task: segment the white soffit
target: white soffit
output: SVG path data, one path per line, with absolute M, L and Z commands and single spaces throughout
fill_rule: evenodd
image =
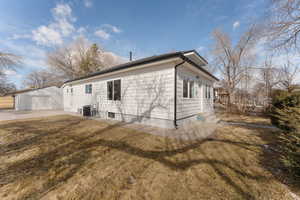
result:
M 187 53 L 183 55 L 187 57 L 195 63 L 199 65 L 200 66 L 206 65 L 205 61 L 195 53 L 193 52 L 189 52 L 191 53 Z

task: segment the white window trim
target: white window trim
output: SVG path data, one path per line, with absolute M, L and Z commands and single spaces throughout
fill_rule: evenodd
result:
M 111 101 L 109 98 L 108 100 L 108 94 L 106 89 L 106 92 L 107 94 L 106 95 L 107 101 L 114 102 L 120 102 L 122 100 L 122 94 L 121 96 L 122 92 L 122 79 L 120 78 L 116 79 L 114 79 L 112 80 L 106 81 L 106 87 L 108 83 L 108 82 L 112 82 L 112 97 Z M 114 100 L 114 81 L 116 80 L 120 80 L 121 87 L 120 90 L 120 96 L 121 94 L 120 98 L 121 100 Z
M 183 86 L 184 84 L 184 80 L 187 81 L 188 85 L 187 83 L 187 97 L 184 97 L 183 94 L 185 92 L 182 91 L 182 95 L 183 99 L 194 99 L 196 97 L 195 92 L 195 90 L 194 92 L 195 88 L 195 81 L 193 80 L 188 79 L 184 79 L 182 82 L 182 89 L 185 88 Z M 190 97 L 190 82 L 194 82 L 193 86 L 194 86 L 194 90 L 193 89 L 194 93 L 193 97 Z
M 85 84 L 85 89 L 84 87 L 85 91 L 85 94 L 88 95 L 92 95 L 93 91 L 93 84 Z M 91 93 L 87 93 L 86 88 L 88 86 L 91 85 Z

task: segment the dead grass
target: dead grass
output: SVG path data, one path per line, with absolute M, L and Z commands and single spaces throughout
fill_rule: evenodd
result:
M 291 199 L 285 186 L 276 179 L 268 170 L 263 167 L 262 160 L 264 153 L 261 145 L 272 142 L 272 131 L 261 129 L 248 129 L 244 127 L 225 126 L 218 130 L 217 137 L 189 142 L 165 138 L 122 127 L 122 123 L 110 125 L 106 123 L 69 116 L 52 117 L 0 123 L 0 199 L 141 199 L 161 199 L 165 200 L 190 199 Z
M 253 124 L 266 125 L 271 125 L 271 123 L 270 118 L 262 116 L 254 116 L 256 115 L 250 116 L 252 115 L 236 114 L 229 113 L 223 112 L 225 113 L 218 113 L 217 116 L 222 120 L 228 122 L 240 122 Z

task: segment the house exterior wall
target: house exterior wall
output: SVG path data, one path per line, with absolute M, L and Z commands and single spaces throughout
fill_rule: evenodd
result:
M 63 88 L 64 110 L 72 112 L 82 112 L 83 105 L 91 105 L 97 112 L 97 116 L 104 119 L 110 119 L 109 112 L 114 113 L 114 119 L 127 122 L 132 122 L 145 124 L 168 128 L 174 128 L 174 118 L 175 70 L 176 63 L 171 61 L 163 64 L 157 64 L 142 68 L 138 68 L 124 72 L 117 72 L 113 74 L 107 74 L 89 79 L 84 79 L 77 81 L 66 83 Z M 177 67 L 177 124 L 181 124 L 188 120 L 193 120 L 197 118 L 197 114 L 204 112 L 213 112 L 213 83 L 212 79 L 206 76 L 196 68 L 192 69 L 190 64 L 186 64 Z M 107 82 L 121 79 L 121 101 L 108 100 L 107 93 Z M 194 97 L 189 99 L 183 97 L 183 79 L 194 80 Z M 211 99 L 205 98 L 205 89 L 204 85 L 211 85 Z M 92 84 L 92 93 L 87 95 L 85 88 L 88 84 Z
M 189 67 L 189 63 L 184 65 L 177 68 L 177 124 L 180 124 L 187 120 L 192 120 L 197 117 L 195 116 L 200 113 L 213 112 L 213 81 L 206 77 L 199 71 L 197 72 Z M 193 98 L 183 98 L 183 80 L 194 81 L 193 94 Z M 210 85 L 211 98 L 205 98 L 205 85 Z
M 49 87 L 41 89 L 18 94 L 15 97 L 15 109 L 18 110 L 58 110 L 63 108 L 63 97 L 61 88 L 55 87 Z
M 90 81 L 84 81 L 84 80 L 77 84 L 70 83 L 64 86 L 63 90 L 64 100 L 64 108 L 66 111 L 77 112 L 85 105 L 91 105 L 99 111 L 98 115 L 102 118 L 107 119 L 109 111 L 115 113 L 115 119 L 130 122 L 136 122 L 164 127 L 169 127 L 173 126 L 174 114 L 174 62 L 164 63 L 166 64 L 155 65 L 148 67 L 101 77 Z M 121 79 L 121 101 L 108 100 L 107 95 L 107 81 Z M 92 84 L 92 94 L 85 94 L 85 85 Z M 73 93 L 70 92 L 72 88 Z

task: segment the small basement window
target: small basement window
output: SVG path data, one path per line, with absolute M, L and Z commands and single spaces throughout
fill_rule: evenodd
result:
M 111 112 L 108 112 L 108 117 L 111 118 L 115 118 L 115 113 Z

